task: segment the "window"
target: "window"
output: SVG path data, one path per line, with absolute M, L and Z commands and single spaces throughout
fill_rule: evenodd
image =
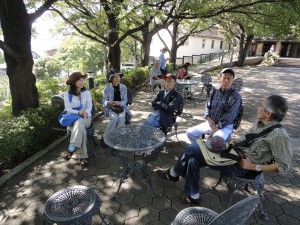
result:
M 214 40 L 212 40 L 211 45 L 211 49 L 215 48 L 214 47 Z
M 203 39 L 202 42 L 202 48 L 205 48 L 205 39 Z
M 222 49 L 223 45 L 223 41 L 220 41 L 220 49 Z

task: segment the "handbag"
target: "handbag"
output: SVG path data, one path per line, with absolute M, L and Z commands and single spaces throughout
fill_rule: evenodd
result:
M 77 114 L 71 113 L 66 113 L 68 112 L 64 110 L 60 115 L 58 119 L 60 124 L 63 126 L 67 127 L 73 125 L 75 121 L 81 118 L 82 118 L 82 116 Z
M 216 153 L 209 150 L 206 145 L 202 139 L 198 139 L 197 142 L 197 143 L 199 146 L 203 156 L 205 160 L 208 165 L 218 166 L 222 166 L 236 164 L 237 162 L 237 160 L 230 159 L 228 158 L 222 157 L 220 153 Z M 233 149 L 232 148 L 229 152 L 229 154 L 230 154 L 239 158 L 239 157 L 235 150 Z
M 118 114 L 123 112 L 124 111 L 124 107 L 122 106 L 111 106 L 110 109 L 114 112 Z

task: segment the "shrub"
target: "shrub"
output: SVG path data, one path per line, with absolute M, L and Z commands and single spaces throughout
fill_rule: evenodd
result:
M 60 112 L 53 108 L 49 106 L 42 106 L 36 109 L 30 109 L 23 112 L 21 116 L 7 119 L 0 121 L 0 154 L 1 164 L 13 160 L 21 160 L 33 154 L 50 143 L 57 138 L 58 133 L 52 128 L 58 126 L 58 121 L 57 119 Z

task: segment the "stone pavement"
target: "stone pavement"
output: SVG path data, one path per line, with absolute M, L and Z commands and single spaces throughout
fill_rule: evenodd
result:
M 153 173 L 151 177 L 154 188 L 162 196 L 154 197 L 149 187 L 139 173 L 131 174 L 122 186 L 116 201 L 110 200 L 117 189 L 122 168 L 118 159 L 112 156 L 108 148 L 103 149 L 99 144 L 93 151 L 97 152 L 97 157 L 89 158 L 90 166 L 84 170 L 80 167 L 76 158 L 66 163 L 63 158 L 69 142 L 64 141 L 2 186 L 0 190 L 0 225 L 14 225 L 41 224 L 42 215 L 45 202 L 55 192 L 68 186 L 77 185 L 83 185 L 91 187 L 99 195 L 103 202 L 101 210 L 108 220 L 116 225 L 130 224 L 153 225 L 165 225 L 170 224 L 180 210 L 188 206 L 176 204 L 174 199 L 181 196 L 184 184 L 184 178 L 176 183 L 161 180 Z M 299 103 L 300 97 L 298 85 L 299 81 L 299 68 L 257 67 L 235 68 L 237 76 L 244 78 L 244 86 L 241 92 L 244 108 L 244 117 L 240 128 L 235 133 L 234 137 L 238 136 L 245 132 L 253 120 L 257 106 L 265 96 L 272 94 L 280 94 L 287 98 L 289 103 L 289 112 L 284 124 L 289 133 L 294 149 L 293 163 L 290 172 L 284 176 L 276 174 L 266 174 L 266 184 L 264 190 L 264 199 L 263 203 L 270 220 L 266 222 L 261 219 L 259 213 L 255 213 L 246 224 L 294 225 L 300 223 L 300 174 L 300 157 L 299 132 L 300 120 L 298 114 L 300 107 Z M 197 101 L 196 107 L 190 102 L 186 102 L 182 116 L 178 118 L 179 130 L 178 130 L 180 145 L 177 141 L 173 132 L 168 135 L 167 149 L 168 153 L 159 153 L 157 160 L 149 162 L 150 170 L 164 169 L 174 165 L 179 155 L 187 145 L 188 141 L 184 131 L 189 127 L 198 124 L 203 121 L 204 101 L 204 95 L 199 98 L 201 85 L 192 88 Z M 215 191 L 209 188 L 216 183 L 219 173 L 205 168 L 201 172 L 201 206 L 212 209 L 219 213 L 225 210 L 227 189 L 223 182 Z M 141 124 L 151 110 L 150 101 L 154 96 L 148 91 L 142 88 L 134 92 L 134 99 L 131 108 L 134 115 L 131 124 Z M 102 115 L 94 121 L 98 144 L 108 120 Z M 246 192 L 238 191 L 233 198 L 234 203 L 248 196 Z M 96 214 L 93 218 L 93 225 L 102 224 Z M 194 68 L 196 72 L 201 72 L 202 68 Z M 193 79 L 199 80 L 199 75 Z M 212 81 L 217 84 L 216 78 Z

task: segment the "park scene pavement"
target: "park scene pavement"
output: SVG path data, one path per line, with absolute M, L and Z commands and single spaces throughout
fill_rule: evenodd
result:
M 161 180 L 154 172 L 158 169 L 165 169 L 173 166 L 181 153 L 188 144 L 188 140 L 185 134 L 187 128 L 198 124 L 203 121 L 205 93 L 200 96 L 202 86 L 201 82 L 192 88 L 196 103 L 188 99 L 185 103 L 183 114 L 177 118 L 179 144 L 172 130 L 168 135 L 166 147 L 168 153 L 160 153 L 148 164 L 152 173 L 151 178 L 154 189 L 160 196 L 154 196 L 149 186 L 139 172 L 131 173 L 123 185 L 115 201 L 111 199 L 117 190 L 122 169 L 122 165 L 117 157 L 112 156 L 110 148 L 102 148 L 99 143 L 108 121 L 104 116 L 99 116 L 94 120 L 95 136 L 98 146 L 94 147 L 89 144 L 89 152 L 96 153 L 96 157 L 89 157 L 89 167 L 82 169 L 76 157 L 67 162 L 63 159 L 66 153 L 68 142 L 66 138 L 50 150 L 46 154 L 13 177 L 0 187 L 0 224 L 7 225 L 13 225 L 42 224 L 42 217 L 44 205 L 49 197 L 56 192 L 66 187 L 76 185 L 84 185 L 92 188 L 102 200 L 101 211 L 112 224 L 121 225 L 137 224 L 146 225 L 164 225 L 171 224 L 179 211 L 189 206 L 187 205 L 177 204 L 174 200 L 182 195 L 184 181 L 183 177 L 176 183 Z M 270 220 L 265 222 L 257 211 L 248 220 L 247 225 L 265 224 L 272 225 L 293 225 L 300 224 L 300 156 L 299 132 L 300 120 L 299 115 L 300 105 L 299 76 L 300 68 L 283 67 L 246 66 L 242 68 L 234 68 L 236 72 L 236 78 L 243 77 L 244 85 L 240 92 L 243 99 L 244 113 L 242 122 L 238 130 L 234 132 L 233 138 L 237 138 L 245 133 L 254 120 L 257 107 L 264 98 L 272 94 L 279 94 L 287 98 L 289 105 L 289 111 L 283 123 L 290 136 L 294 153 L 292 165 L 287 175 L 269 174 L 265 173 L 265 185 L 263 193 L 263 206 Z M 217 181 L 219 173 L 204 167 L 201 171 L 201 201 L 200 206 L 208 208 L 220 213 L 226 209 L 227 188 L 223 181 L 215 190 L 210 189 Z M 142 124 L 151 110 L 151 102 L 155 95 L 144 87 L 140 87 L 134 93 L 133 103 L 130 107 L 133 114 L 130 124 Z M 247 192 L 237 191 L 234 196 L 232 204 L 251 195 Z M 200 81 L 200 73 L 204 71 L 203 67 L 193 68 L 194 79 Z M 101 224 L 100 218 L 94 214 L 92 225 Z M 218 87 L 217 77 L 213 77 L 213 86 Z

